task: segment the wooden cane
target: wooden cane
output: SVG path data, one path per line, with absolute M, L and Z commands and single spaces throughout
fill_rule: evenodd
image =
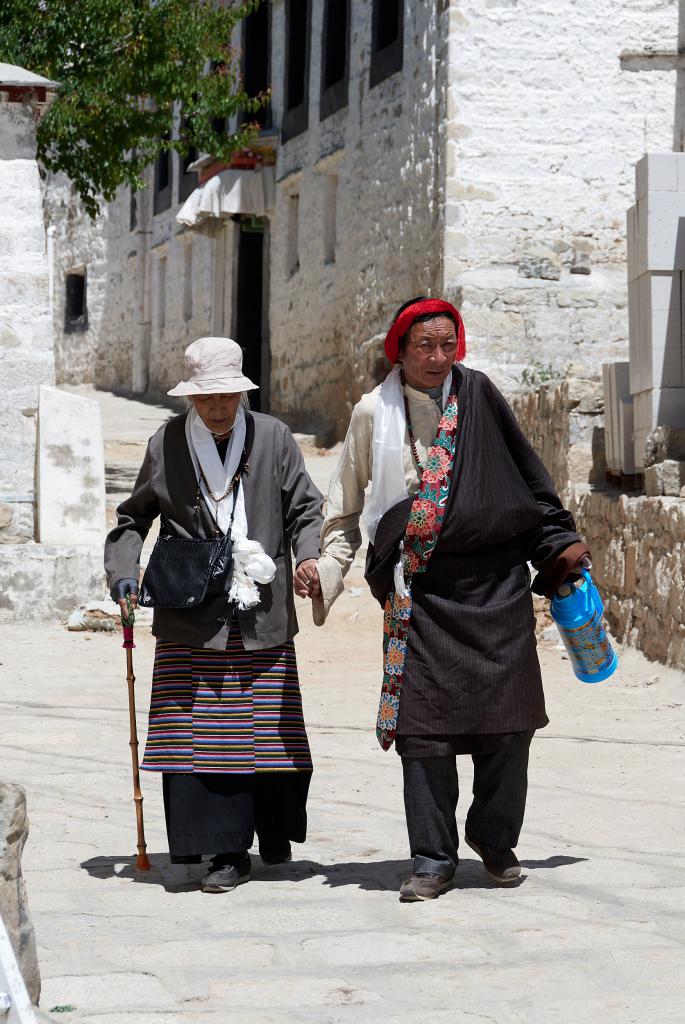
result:
M 135 646 L 133 638 L 133 630 L 135 619 L 133 608 L 129 595 L 127 595 L 127 613 L 121 612 L 123 633 L 124 639 L 122 646 L 126 651 L 128 697 L 130 726 L 130 742 L 133 782 L 133 798 L 136 810 L 137 844 L 138 853 L 136 859 L 136 869 L 140 871 L 148 871 L 152 867 L 146 852 L 146 845 L 144 833 L 143 808 L 143 797 L 140 785 L 138 746 L 135 700 L 135 676 L 133 670 L 132 650 Z

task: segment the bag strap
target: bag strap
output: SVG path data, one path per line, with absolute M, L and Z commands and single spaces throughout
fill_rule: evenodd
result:
M 244 414 L 246 426 L 246 432 L 245 439 L 240 461 L 235 475 L 232 489 L 233 495 L 233 505 L 228 529 L 226 533 L 226 537 L 230 537 L 235 514 L 238 492 L 241 480 L 243 475 L 249 475 L 249 464 L 248 460 L 251 452 L 254 440 L 254 419 L 250 411 L 245 410 Z

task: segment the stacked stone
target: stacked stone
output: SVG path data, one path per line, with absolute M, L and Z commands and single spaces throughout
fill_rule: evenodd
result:
M 659 426 L 685 427 L 685 347 L 683 339 L 683 275 L 685 271 L 685 233 L 682 226 L 685 215 L 685 153 L 650 154 L 644 156 L 636 165 L 636 204 L 629 209 L 627 221 L 630 341 L 630 390 L 633 395 L 635 462 L 638 469 L 646 469 L 645 452 L 651 432 Z

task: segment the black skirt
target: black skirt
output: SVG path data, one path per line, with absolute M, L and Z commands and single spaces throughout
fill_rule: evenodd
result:
M 172 857 L 193 855 L 238 853 L 249 850 L 257 833 L 261 850 L 281 849 L 286 841 L 305 842 L 307 826 L 306 802 L 312 773 L 307 771 L 234 775 L 199 773 L 163 773 L 163 795 L 169 850 Z

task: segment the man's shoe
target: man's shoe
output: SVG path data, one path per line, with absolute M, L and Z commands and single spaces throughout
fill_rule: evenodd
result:
M 434 873 L 419 872 L 412 875 L 402 883 L 399 896 L 400 902 L 414 902 L 434 899 L 450 885 L 451 879 Z
M 286 840 L 285 843 L 279 846 L 265 847 L 260 846 L 259 850 L 262 861 L 265 865 L 276 865 L 286 863 L 292 861 L 292 853 L 290 841 Z
M 248 882 L 251 877 L 251 862 L 249 856 L 237 863 L 227 863 L 225 857 L 215 857 L 212 863 L 212 869 L 202 880 L 201 887 L 203 892 L 212 893 L 222 893 L 231 891 L 241 884 Z
M 487 873 L 497 882 L 504 885 L 516 882 L 521 874 L 521 868 L 515 853 L 510 849 L 496 849 L 485 846 L 480 846 L 465 834 L 465 842 L 482 860 Z

